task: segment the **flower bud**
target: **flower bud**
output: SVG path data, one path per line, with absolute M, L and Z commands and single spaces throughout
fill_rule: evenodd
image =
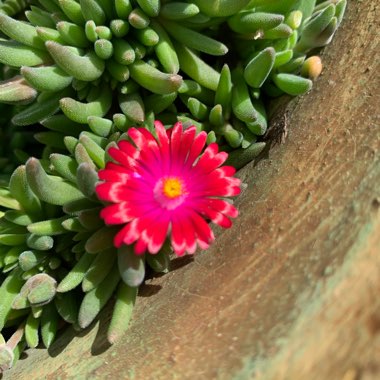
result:
M 323 67 L 322 62 L 319 56 L 312 56 L 308 58 L 307 58 L 304 62 L 301 69 L 301 75 L 305 77 L 307 77 L 313 80 L 317 79 L 321 73 Z

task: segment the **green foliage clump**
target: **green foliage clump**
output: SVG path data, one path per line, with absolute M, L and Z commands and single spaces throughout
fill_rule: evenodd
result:
M 98 214 L 103 204 L 96 197 L 97 172 L 109 160 L 107 149 L 116 143 L 131 126 L 139 125 L 151 129 L 156 118 L 169 126 L 180 120 L 185 126 L 192 125 L 208 133 L 208 143 L 216 141 L 236 159 L 237 166 L 259 154 L 265 144 L 259 140 L 267 131 L 266 99 L 284 94 L 300 95 L 309 91 L 321 68 L 320 60 L 310 59 L 317 50 L 330 42 L 343 17 L 347 0 L 282 0 L 190 0 L 181 2 L 153 0 L 42 0 L 36 1 L 6 0 L 0 3 L 0 60 L 4 73 L 0 86 L 1 127 L 0 164 L 2 179 L 0 190 L 0 332 L 0 371 L 10 368 L 25 347 L 36 347 L 41 341 L 48 348 L 54 340 L 60 321 L 64 320 L 79 329 L 87 327 L 112 296 L 117 300 L 107 336 L 112 343 L 126 330 L 139 286 L 144 278 L 147 266 L 158 272 L 168 271 L 170 250 L 166 246 L 159 254 L 136 257 L 128 246 L 117 254 L 112 242 L 116 229 L 104 225 Z M 42 148 L 33 152 L 32 135 Z

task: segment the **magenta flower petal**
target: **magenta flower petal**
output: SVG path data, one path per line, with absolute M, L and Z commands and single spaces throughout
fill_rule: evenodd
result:
M 214 170 L 223 164 L 229 155 L 225 152 L 218 153 L 218 145 L 215 143 L 213 143 L 208 146 L 203 154 L 200 158 L 196 165 L 196 168 L 203 171 L 204 173 L 208 173 Z
M 140 152 L 139 151 L 130 141 L 124 140 L 120 140 L 117 144 L 121 151 L 128 155 L 127 156 L 131 158 L 136 159 L 138 158 Z
M 99 179 L 110 182 L 119 182 L 123 184 L 127 183 L 127 182 L 131 177 L 129 173 L 116 170 L 113 170 L 108 167 L 107 170 L 100 170 L 98 174 L 99 178 Z
M 98 185 L 97 184 L 96 190 L 98 197 L 103 200 L 113 202 L 119 202 L 123 201 L 123 184 L 121 183 L 109 182 L 105 182 Z
M 194 139 L 196 135 L 196 128 L 193 126 L 184 131 L 182 138 L 181 145 L 181 152 L 180 157 L 181 163 L 185 163 L 188 158 L 189 151 L 192 145 L 193 145 Z
M 135 216 L 130 214 L 131 210 L 127 205 L 125 201 L 121 203 L 112 204 L 106 207 L 101 211 L 100 215 L 104 220 L 107 225 L 110 225 L 126 223 L 134 219 Z
M 158 229 L 153 222 L 144 232 L 144 237 L 148 242 L 148 249 L 150 253 L 155 254 L 159 252 L 163 245 L 165 241 L 170 223 L 169 219 L 159 221 L 160 226 Z
M 191 215 L 191 222 L 197 236 L 197 242 L 201 249 L 208 249 L 210 244 L 215 240 L 214 234 L 213 233 L 209 225 L 197 212 L 193 212 Z
M 114 240 L 114 244 L 116 248 L 117 248 L 121 247 L 124 241 L 126 236 L 130 233 L 131 225 L 131 223 L 128 223 L 115 235 Z
M 184 130 L 181 123 L 177 123 L 167 131 L 161 122 L 156 121 L 154 134 L 144 128 L 130 128 L 123 139 L 118 142 L 117 147 L 112 147 L 107 151 L 115 162 L 107 162 L 105 169 L 99 171 L 99 178 L 102 182 L 97 185 L 96 190 L 99 199 L 108 202 L 100 214 L 107 225 L 124 224 L 113 240 L 116 247 L 133 244 L 135 253 L 142 254 L 146 251 L 154 255 L 161 249 L 166 239 L 169 239 L 175 253 L 179 256 L 194 253 L 197 247 L 206 250 L 215 239 L 209 221 L 227 229 L 232 225 L 231 218 L 237 217 L 238 213 L 237 209 L 223 198 L 240 194 L 240 180 L 233 177 L 235 169 L 229 166 L 222 166 L 228 155 L 224 152 L 219 152 L 218 145 L 214 143 L 205 148 L 207 135 L 204 131 L 198 134 L 194 125 Z
M 147 243 L 143 240 L 141 239 L 137 241 L 134 247 L 134 250 L 137 255 L 141 255 L 144 254 L 147 248 Z
M 221 213 L 232 218 L 234 218 L 238 216 L 238 212 L 236 208 L 231 204 L 224 200 L 220 199 L 214 199 L 210 198 L 206 201 L 208 202 L 208 206 Z
M 223 214 L 211 208 L 204 208 L 202 214 L 208 218 L 214 223 L 224 228 L 230 228 L 232 224 L 231 220 L 228 218 Z
M 197 246 L 196 239 L 196 232 L 192 225 L 191 218 L 190 220 L 189 215 L 183 215 L 181 222 L 182 230 L 183 235 L 185 240 L 186 250 L 189 254 L 193 254 L 196 250 Z
M 175 253 L 179 256 L 183 256 L 185 252 L 186 248 L 185 240 L 183 235 L 181 226 L 178 220 L 174 219 L 173 221 L 172 232 L 172 239 L 171 237 L 172 242 L 172 246 L 174 250 Z
M 163 157 L 167 157 L 169 153 L 169 139 L 166 131 L 163 125 L 160 121 L 155 121 L 155 123 L 154 123 L 157 136 L 160 147 L 161 153 Z
M 127 168 L 131 168 L 130 166 L 130 162 L 133 162 L 133 158 L 130 156 L 125 152 L 115 147 L 111 147 L 108 151 L 109 155 L 116 161 L 122 165 Z
M 207 135 L 204 131 L 201 131 L 195 138 L 192 145 L 188 155 L 187 164 L 189 165 L 193 165 L 194 161 L 198 158 L 202 151 L 206 143 Z

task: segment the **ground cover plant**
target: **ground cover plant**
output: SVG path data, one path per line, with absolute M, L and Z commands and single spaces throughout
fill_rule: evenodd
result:
M 0 285 L 0 369 L 11 368 L 25 347 L 50 346 L 63 322 L 73 324 L 78 330 L 88 327 L 110 299 L 116 299 L 107 339 L 112 343 L 126 331 L 138 290 L 148 271 L 168 272 L 171 256 L 195 253 L 197 248 L 206 249 L 214 241 L 211 223 L 227 228 L 238 213 L 229 198 L 239 195 L 240 183 L 234 171 L 260 154 L 265 145 L 262 138 L 268 129 L 267 100 L 285 94 L 295 96 L 307 93 L 323 68 L 318 50 L 328 44 L 342 21 L 347 0 L 308 1 L 304 0 L 192 0 L 180 2 L 153 0 L 41 0 L 37 1 L 8 0 L 0 2 L 0 58 L 2 80 L 0 84 L 1 127 L 0 132 Z

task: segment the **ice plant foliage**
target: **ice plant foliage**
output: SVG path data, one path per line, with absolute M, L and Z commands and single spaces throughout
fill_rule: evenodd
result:
M 141 254 L 146 251 L 155 255 L 161 248 L 168 236 L 175 253 L 180 256 L 186 253 L 193 254 L 198 246 L 206 250 L 215 238 L 207 220 L 227 229 L 232 225 L 231 219 L 238 215 L 237 209 L 223 197 L 237 196 L 240 192 L 240 179 L 233 177 L 235 170 L 232 166 L 222 166 L 229 154 L 219 151 L 217 143 L 212 143 L 205 148 L 207 134 L 203 131 L 197 134 L 195 125 L 184 130 L 180 122 L 176 123 L 173 128 L 166 130 L 160 121 L 154 123 L 156 137 L 145 128 L 130 128 L 127 133 L 128 139 L 119 141 L 118 147 L 111 147 L 107 153 L 117 162 L 108 162 L 105 169 L 99 171 L 99 178 L 104 181 L 95 188 L 100 199 L 111 203 L 101 211 L 101 216 L 107 225 L 124 224 L 114 239 L 115 246 L 119 247 L 123 244 L 134 244 L 135 254 Z
M 231 166 L 223 166 L 228 153 L 219 152 L 218 145 L 229 152 L 228 162 L 239 168 L 257 156 L 266 147 L 262 137 L 268 129 L 266 99 L 284 94 L 297 95 L 308 93 L 323 68 L 317 50 L 330 42 L 343 18 L 348 0 L 113 0 L 38 0 L 0 0 L 0 212 L 0 373 L 13 366 L 25 347 L 51 346 L 63 321 L 83 329 L 90 325 L 111 298 L 116 298 L 107 334 L 110 344 L 126 332 L 139 286 L 144 280 L 146 267 L 163 274 L 170 269 L 170 244 L 177 256 L 208 248 L 214 238 L 209 222 L 228 228 L 237 211 L 226 198 L 240 193 L 240 183 Z M 157 119 L 174 128 L 166 130 Z M 37 143 L 30 143 L 32 134 Z

